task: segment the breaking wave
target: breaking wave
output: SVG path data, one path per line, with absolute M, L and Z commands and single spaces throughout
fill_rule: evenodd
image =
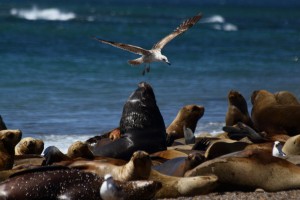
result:
M 13 8 L 10 10 L 10 14 L 17 17 L 28 20 L 41 20 L 60 21 L 66 21 L 74 19 L 76 17 L 75 13 L 71 12 L 64 12 L 56 8 L 52 8 L 40 9 L 35 6 L 30 9 L 19 9 Z
M 219 15 L 214 15 L 212 16 L 211 16 L 202 20 L 202 23 L 207 23 L 212 24 L 212 28 L 216 30 L 229 31 L 238 31 L 238 26 L 231 23 L 226 22 L 225 18 L 223 16 Z

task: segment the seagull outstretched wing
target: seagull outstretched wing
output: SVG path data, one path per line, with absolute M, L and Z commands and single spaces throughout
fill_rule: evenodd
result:
M 118 48 L 131 52 L 137 54 L 142 55 L 146 55 L 150 53 L 149 50 L 147 50 L 143 48 L 136 46 L 122 43 L 112 42 L 114 41 L 109 41 L 101 39 L 94 37 L 94 39 L 100 42 L 111 45 Z
M 186 20 L 178 27 L 171 33 L 162 39 L 151 48 L 153 49 L 157 49 L 161 50 L 166 44 L 179 35 L 183 33 L 193 26 L 196 22 L 197 23 L 202 16 L 202 14 L 201 13 L 197 14 L 197 15 Z

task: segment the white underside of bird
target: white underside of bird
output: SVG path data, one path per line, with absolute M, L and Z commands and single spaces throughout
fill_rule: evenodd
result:
M 283 157 L 287 155 L 282 151 L 282 145 L 279 141 L 275 141 L 273 147 L 272 151 L 272 155 L 275 157 Z

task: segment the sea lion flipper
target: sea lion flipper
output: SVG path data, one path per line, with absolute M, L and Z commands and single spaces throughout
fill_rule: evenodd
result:
M 184 125 L 183 130 L 185 139 L 185 143 L 188 144 L 194 144 L 195 142 L 195 137 L 193 131 L 189 128 Z

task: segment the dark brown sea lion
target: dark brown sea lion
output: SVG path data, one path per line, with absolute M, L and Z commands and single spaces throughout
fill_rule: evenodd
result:
M 300 104 L 296 96 L 292 93 L 288 91 L 278 91 L 280 92 L 276 92 L 274 95 L 276 99 L 276 100 L 279 104 L 286 105 L 300 105 Z
M 124 106 L 122 116 L 120 122 L 120 128 L 121 138 L 114 141 L 106 145 L 98 146 L 92 150 L 95 156 L 100 156 L 118 158 L 122 159 L 129 160 L 133 153 L 138 150 L 142 150 L 147 152 L 152 153 L 166 149 L 166 133 L 164 121 L 162 116 L 157 105 L 154 93 L 152 88 L 149 84 L 145 82 L 141 82 L 136 90 L 132 93 L 127 101 Z
M 187 128 L 191 129 L 194 134 L 197 124 L 198 120 L 203 116 L 204 112 L 204 108 L 203 106 L 193 105 L 187 105 L 182 108 L 179 111 L 177 115 L 171 124 L 167 127 L 166 131 L 168 135 L 168 137 L 171 137 L 176 140 L 176 139 L 183 138 L 184 136 L 184 126 Z
M 239 122 L 241 122 L 251 127 L 253 127 L 253 123 L 248 111 L 248 108 L 247 103 L 245 99 L 238 91 L 232 90 L 228 93 L 228 109 L 226 114 L 225 123 L 226 121 L 226 126 L 232 126 L 238 123 Z
M 43 152 L 44 146 L 44 142 L 42 140 L 33 138 L 31 137 L 24 137 L 26 138 L 22 138 L 20 142 L 16 145 L 15 150 L 15 155 L 33 154 L 41 154 Z
M 1 114 L 0 116 L 0 132 L 2 130 L 6 130 L 7 129 L 6 125 L 3 120 Z
M 174 158 L 163 163 L 159 165 L 153 166 L 152 168 L 157 171 L 163 174 L 171 176 L 182 177 L 184 176 L 185 172 L 192 169 L 198 165 L 205 161 L 205 160 L 204 156 L 198 153 L 191 153 L 186 157 L 180 157 Z
M 33 200 L 48 199 L 46 200 L 66 199 L 87 200 L 85 199 L 93 200 L 97 200 L 101 199 L 99 190 L 103 182 L 103 178 L 96 175 L 96 174 L 84 172 L 79 170 L 59 167 L 49 167 L 30 170 L 21 172 L 1 183 L 0 184 L 0 199 L 12 199 Z M 122 189 L 124 199 L 152 199 L 158 189 L 161 187 L 160 183 L 153 181 L 148 182 L 143 181 L 135 182 L 136 181 L 123 182 L 115 181 L 118 187 Z
M 1 131 L 0 132 L 0 170 L 5 170 L 12 169 L 14 162 L 15 150 L 14 152 L 15 147 L 20 140 L 22 136 L 22 132 L 19 130 L 3 130 Z
M 283 159 L 277 157 L 273 157 L 269 152 L 258 150 L 246 150 L 238 153 L 228 155 L 204 162 L 184 175 L 189 177 L 210 174 L 214 174 L 218 177 L 218 181 L 220 185 L 219 190 L 254 190 L 258 188 L 271 192 L 293 189 L 300 189 L 300 167 L 297 166 Z
M 251 99 L 253 106 L 251 115 L 256 129 L 260 131 L 265 131 L 269 135 L 286 134 L 290 136 L 293 136 L 300 133 L 300 105 L 289 105 L 279 104 L 273 94 L 265 90 L 260 90 L 258 91 L 254 91 L 252 95 Z

